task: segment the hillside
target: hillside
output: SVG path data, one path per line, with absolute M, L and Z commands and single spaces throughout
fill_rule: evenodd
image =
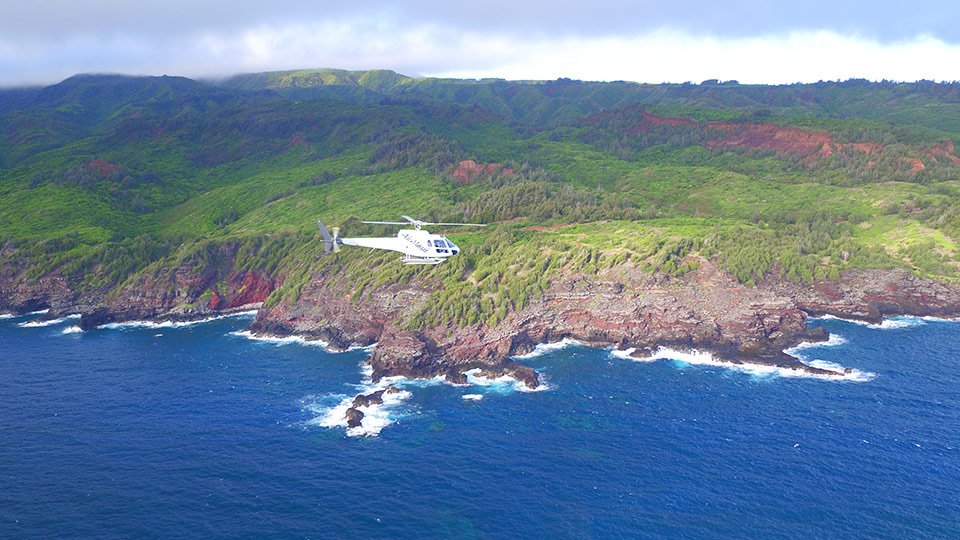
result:
M 250 303 L 265 302 L 254 328 L 264 332 L 305 334 L 342 346 L 380 342 L 372 360 L 379 374 L 458 374 L 474 364 L 520 373 L 508 356 L 542 341 L 568 336 L 628 348 L 674 344 L 710 348 L 729 357 L 790 364 L 778 350 L 807 336 L 806 313 L 830 313 L 873 320 L 890 313 L 946 314 L 958 312 L 956 278 L 960 263 L 960 84 L 847 81 L 770 87 L 713 81 L 680 85 L 615 82 L 414 79 L 387 71 L 304 70 L 244 75 L 212 83 L 172 77 L 75 76 L 54 86 L 0 92 L 0 217 L 3 309 L 17 311 L 49 306 L 57 313 L 84 313 L 86 326 L 126 317 L 196 317 Z M 346 235 L 393 234 L 390 229 L 359 224 L 360 219 L 397 219 L 402 213 L 433 221 L 480 221 L 494 226 L 456 236 L 465 253 L 439 267 L 404 267 L 390 254 L 351 250 L 324 257 L 314 221 L 341 225 Z

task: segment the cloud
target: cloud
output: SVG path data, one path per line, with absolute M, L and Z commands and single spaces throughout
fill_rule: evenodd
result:
M 0 36 L 0 83 L 50 83 L 78 72 L 112 72 L 198 76 L 222 76 L 240 72 L 319 67 L 355 69 L 388 68 L 404 73 L 470 78 L 547 79 L 566 77 L 588 80 L 631 80 L 641 82 L 684 82 L 715 78 L 755 83 L 792 83 L 860 77 L 877 80 L 957 79 L 954 69 L 960 59 L 960 46 L 930 35 L 882 41 L 865 35 L 828 30 L 807 30 L 740 36 L 695 32 L 681 27 L 661 27 L 619 34 L 555 33 L 460 27 L 429 20 L 416 22 L 395 13 L 372 11 L 316 20 L 268 22 L 226 29 L 197 26 L 175 34 L 145 35 L 119 29 L 107 32 L 67 34 L 64 38 L 32 42 Z
M 464 68 L 437 71 L 437 75 L 457 77 L 487 77 L 552 79 L 560 76 L 590 80 L 629 80 L 641 82 L 698 82 L 706 79 L 737 80 L 741 82 L 774 84 L 855 78 L 903 80 L 911 81 L 921 79 L 952 80 L 958 77 L 954 67 L 960 59 L 960 47 L 929 36 L 889 43 L 827 31 L 797 31 L 783 36 L 773 35 L 744 38 L 725 38 L 693 35 L 686 31 L 662 29 L 642 35 L 593 39 L 573 38 L 531 42 L 516 41 L 511 44 L 509 57 L 503 56 L 493 69 Z

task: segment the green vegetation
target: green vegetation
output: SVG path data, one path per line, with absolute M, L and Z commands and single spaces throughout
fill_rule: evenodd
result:
M 355 302 L 384 284 L 414 281 L 429 285 L 432 297 L 402 324 L 413 329 L 442 322 L 495 324 L 539 296 L 560 273 L 614 278 L 626 267 L 681 276 L 709 258 L 750 286 L 771 273 L 802 282 L 837 279 L 843 269 L 904 267 L 924 276 L 955 278 L 960 262 L 960 163 L 952 141 L 960 141 L 960 84 L 836 82 L 772 87 L 731 83 L 652 85 L 614 82 L 413 79 L 387 71 L 305 70 L 244 75 L 216 84 L 171 77 L 76 76 L 47 89 L 4 90 L 0 104 L 0 236 L 4 263 L 32 281 L 57 270 L 75 287 L 115 291 L 139 279 L 154 279 L 172 268 L 217 266 L 236 257 L 236 268 L 286 278 L 267 303 L 295 302 L 314 273 L 333 275 Z M 345 235 L 392 234 L 394 229 L 360 224 L 359 219 L 397 219 L 402 213 L 436 221 L 482 221 L 496 226 L 454 237 L 465 253 L 438 267 L 404 267 L 394 254 L 352 249 L 324 257 L 313 222 L 341 225 Z M 464 159 L 481 165 L 457 168 Z M 197 299 L 209 291 L 188 291 Z

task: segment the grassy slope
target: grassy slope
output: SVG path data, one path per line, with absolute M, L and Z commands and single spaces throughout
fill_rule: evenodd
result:
M 179 80 L 95 80 L 88 89 L 80 79 L 48 92 L 46 100 L 11 111 L 0 177 L 0 235 L 43 269 L 71 263 L 80 276 L 95 272 L 107 252 L 128 263 L 123 279 L 151 264 L 172 265 L 225 241 L 245 244 L 239 265 L 290 275 L 271 301 L 294 300 L 311 271 L 328 264 L 341 265 L 355 293 L 374 283 L 430 275 L 446 284 L 433 307 L 406 323 L 414 326 L 443 320 L 495 322 L 545 288 L 547 278 L 561 270 L 593 274 L 623 262 L 673 273 L 689 271 L 695 255 L 715 258 L 745 282 L 774 269 L 797 280 L 827 279 L 840 268 L 905 266 L 925 275 L 952 277 L 958 268 L 960 175 L 944 164 L 937 174 L 900 182 L 859 178 L 838 167 L 810 170 L 795 160 L 769 154 L 706 150 L 702 145 L 671 142 L 642 146 L 624 138 L 625 152 L 586 142 L 593 133 L 578 120 L 601 109 L 650 100 L 652 113 L 704 121 L 754 121 L 759 117 L 779 124 L 828 131 L 841 141 L 879 134 L 920 150 L 960 132 L 960 112 L 954 102 L 905 85 L 764 87 L 554 83 L 476 82 L 408 79 L 389 72 L 334 71 L 257 74 L 234 80 L 226 91 Z M 343 234 L 371 233 L 354 219 L 396 219 L 401 213 L 435 219 L 470 219 L 481 197 L 495 197 L 505 221 L 497 228 L 456 236 L 465 255 L 438 268 L 402 268 L 391 254 L 346 251 L 335 257 L 322 257 L 314 233 L 316 219 L 357 227 Z M 463 186 L 435 166 L 436 141 L 448 141 L 453 150 L 444 163 L 463 158 L 525 167 L 538 177 L 479 178 Z M 242 93 L 246 90 L 294 88 L 306 93 L 319 86 L 361 91 L 402 100 L 382 107 L 321 100 L 295 101 Z M 69 184 L 63 172 L 97 160 L 118 165 L 133 182 L 91 174 L 86 185 Z M 509 189 L 542 184 L 545 195 L 529 201 Z M 543 210 L 542 198 L 557 201 L 554 210 Z M 524 230 L 542 224 L 561 226 L 544 230 Z M 623 134 L 600 132 L 609 141 Z M 153 239 L 128 242 L 141 234 Z

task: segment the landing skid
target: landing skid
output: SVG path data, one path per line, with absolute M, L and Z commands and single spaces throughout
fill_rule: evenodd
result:
M 442 263 L 446 259 L 438 257 L 423 257 L 411 255 L 406 255 L 402 260 L 401 258 L 403 264 L 428 265 L 433 265 Z

